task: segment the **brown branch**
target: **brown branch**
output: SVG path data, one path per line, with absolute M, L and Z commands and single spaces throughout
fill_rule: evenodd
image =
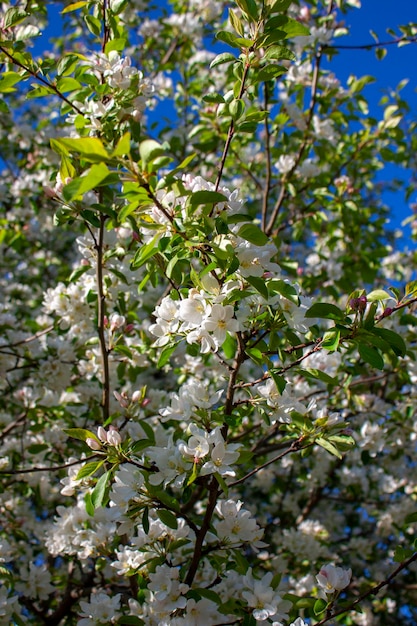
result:
M 264 125 L 265 135 L 265 143 L 266 171 L 264 187 L 262 196 L 261 225 L 262 230 L 265 231 L 267 219 L 269 194 L 271 187 L 271 177 L 272 173 L 271 162 L 271 152 L 270 147 L 271 137 L 268 120 L 268 116 L 266 116 Z M 267 82 L 264 83 L 264 109 L 268 111 L 269 95 L 268 91 Z
M 109 351 L 107 344 L 105 330 L 106 300 L 104 289 L 103 267 L 104 263 L 104 246 L 105 224 L 107 218 L 104 214 L 100 214 L 100 224 L 97 241 L 95 241 L 95 247 L 97 255 L 96 264 L 97 300 L 97 329 L 102 360 L 103 373 L 102 378 L 102 398 L 101 403 L 103 414 L 103 422 L 106 422 L 110 414 L 110 384 Z
M 395 39 L 383 42 L 375 42 L 367 44 L 355 45 L 356 44 L 348 45 L 324 45 L 322 49 L 324 53 L 328 50 L 351 49 L 362 50 L 369 50 L 386 46 L 398 44 L 404 42 L 413 43 L 417 43 L 417 36 L 407 36 L 405 37 L 399 37 Z
M 36 71 L 26 66 L 15 58 L 7 49 L 0 45 L 0 52 L 3 52 L 12 62 L 14 64 L 19 67 L 25 71 L 45 86 L 49 88 L 60 98 L 79 114 L 84 116 L 84 112 L 80 109 L 63 94 L 55 85 L 38 74 L 39 70 Z
M 414 552 L 413 555 L 404 561 L 383 581 L 371 588 L 366 592 L 361 595 L 347 607 L 331 613 L 322 620 L 317 622 L 315 626 L 319 626 L 338 616 L 350 611 L 367 597 L 375 595 L 384 587 L 389 585 L 396 576 L 403 570 L 409 566 L 412 562 L 417 561 L 417 552 Z
M 272 213 L 265 230 L 266 235 L 270 235 L 283 203 L 287 195 L 287 192 L 285 183 L 290 180 L 297 168 L 303 156 L 305 151 L 311 140 L 309 136 L 309 133 L 315 107 L 317 102 L 319 73 L 322 54 L 322 50 L 320 47 L 315 54 L 315 63 L 313 71 L 310 102 L 306 122 L 306 133 L 303 141 L 300 147 L 293 166 L 289 172 L 282 177 L 280 193 L 273 209 Z
M 229 149 L 232 140 L 234 135 L 235 129 L 235 124 L 233 118 L 230 123 L 224 148 L 223 152 L 218 169 L 218 173 L 215 185 L 215 191 L 218 191 L 223 173 L 224 168 L 226 159 Z M 238 96 L 238 99 L 241 99 L 245 90 L 245 85 L 246 81 L 249 71 L 250 67 L 250 63 L 246 62 L 245 64 Z
M 233 482 L 228 484 L 229 487 L 233 487 L 244 482 L 251 477 L 266 467 L 274 463 L 289 454 L 311 446 L 314 444 L 310 443 L 305 446 L 301 446 L 302 441 L 303 437 L 299 437 L 298 439 L 293 442 L 287 450 L 257 467 L 247 474 L 241 478 Z
M 193 554 L 189 568 L 184 582 L 190 586 L 191 586 L 197 572 L 203 551 L 203 545 L 205 537 L 210 527 L 211 520 L 217 501 L 220 491 L 218 483 L 215 477 L 213 476 L 209 486 L 209 494 L 207 506 L 203 522 L 196 534 L 196 540 Z
M 35 472 L 42 472 L 57 471 L 83 463 L 90 461 L 96 458 L 102 456 L 98 454 L 94 454 L 85 458 L 60 465 L 56 466 L 44 467 L 34 467 L 30 469 L 4 470 L 0 470 L 0 475 L 10 476 L 24 474 L 29 474 Z

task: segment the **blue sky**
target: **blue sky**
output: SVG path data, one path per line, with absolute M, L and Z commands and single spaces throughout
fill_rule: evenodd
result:
M 357 76 L 369 74 L 377 78 L 374 83 L 366 87 L 364 94 L 368 98 L 370 106 L 370 116 L 381 117 L 381 110 L 379 103 L 381 97 L 391 89 L 395 88 L 402 79 L 408 78 L 409 82 L 402 92 L 403 98 L 409 102 L 411 107 L 411 116 L 416 117 L 417 111 L 417 93 L 416 89 L 417 69 L 417 44 L 411 44 L 400 48 L 396 45 L 387 46 L 388 53 L 382 61 L 378 61 L 374 50 L 346 49 L 340 50 L 339 55 L 332 60 L 330 68 L 344 85 L 351 73 Z M 375 42 L 370 33 L 372 29 L 378 36 L 380 41 L 386 41 L 393 38 L 386 32 L 389 27 L 398 32 L 398 25 L 417 21 L 417 0 L 362 0 L 362 8 L 350 10 L 343 18 L 350 31 L 349 35 L 335 40 L 335 44 L 356 46 Z M 400 194 L 386 194 L 384 198 L 393 208 L 392 225 L 398 227 L 410 213 L 408 206 Z M 57 14 L 57 7 L 51 3 L 52 23 L 35 43 L 33 54 L 40 54 L 48 45 L 48 39 L 60 30 L 60 21 Z M 402 171 L 392 165 L 388 165 L 381 175 L 382 180 L 398 176 L 407 178 L 407 172 Z M 402 241 L 401 245 L 407 245 L 409 236 Z M 410 200 L 416 201 L 417 197 Z
M 411 105 L 410 117 L 417 118 L 417 44 L 410 44 L 403 47 L 395 45 L 387 46 L 387 55 L 382 61 L 378 61 L 374 50 L 343 49 L 332 63 L 331 68 L 344 84 L 350 74 L 361 75 L 369 74 L 376 78 L 376 82 L 366 87 L 365 94 L 369 101 L 371 115 L 380 115 L 381 108 L 378 103 L 383 95 L 395 88 L 402 79 L 409 78 L 409 83 L 402 91 L 402 97 Z M 393 37 L 385 32 L 390 28 L 398 32 L 397 26 L 417 21 L 417 0 L 362 0 L 362 9 L 350 11 L 345 18 L 346 25 L 350 27 L 350 34 L 337 40 L 335 44 L 359 45 L 375 42 L 369 31 L 373 30 L 378 36 L 380 41 L 389 41 Z M 410 211 L 401 194 L 387 194 L 383 197 L 393 210 L 392 225 L 399 226 L 405 217 L 409 216 Z M 381 175 L 382 180 L 397 176 L 408 178 L 408 173 L 389 164 Z M 400 242 L 402 246 L 410 244 L 408 236 Z M 417 195 L 410 200 L 416 202 Z M 405 234 L 409 234 L 408 228 Z

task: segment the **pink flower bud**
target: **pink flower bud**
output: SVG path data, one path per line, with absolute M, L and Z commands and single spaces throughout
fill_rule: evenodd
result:
M 101 426 L 99 426 L 97 430 L 97 434 L 99 439 L 103 442 L 107 442 L 107 433 L 105 429 Z
M 87 438 L 85 441 L 88 446 L 93 450 L 100 450 L 102 446 L 101 446 L 100 442 L 93 438 Z
M 365 297 L 364 295 L 357 298 L 351 298 L 349 302 L 349 306 L 352 310 L 357 311 L 364 312 L 366 308 L 367 300 L 366 295 Z
M 120 433 L 116 430 L 109 430 L 108 434 L 107 435 L 107 440 L 109 444 L 113 446 L 117 446 L 121 444 L 122 439 Z
M 119 403 L 122 408 L 127 408 L 129 405 L 129 401 L 125 394 L 120 394 L 119 392 L 115 391 L 113 392 L 114 396 Z
M 386 307 L 383 312 L 382 314 L 382 318 L 388 317 L 389 316 L 393 313 L 394 309 L 390 307 Z

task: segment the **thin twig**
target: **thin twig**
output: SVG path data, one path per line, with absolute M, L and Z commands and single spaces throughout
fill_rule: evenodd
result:
M 233 482 L 228 484 L 229 487 L 233 487 L 244 482 L 251 477 L 266 467 L 276 462 L 287 455 L 293 452 L 296 452 L 302 449 L 309 447 L 314 444 L 310 443 L 305 446 L 301 446 L 302 437 L 300 437 L 291 444 L 289 448 L 280 454 L 261 465 L 257 467 L 243 477 Z
M 395 39 L 387 41 L 381 42 L 375 42 L 367 44 L 355 45 L 324 45 L 322 49 L 324 53 L 328 50 L 335 50 L 344 49 L 369 50 L 386 46 L 398 44 L 403 42 L 412 43 L 417 43 L 417 36 L 407 36 L 405 37 L 399 37 Z
M 367 597 L 375 595 L 384 587 L 389 585 L 396 576 L 403 570 L 409 566 L 412 562 L 417 561 L 417 552 L 414 552 L 413 555 L 404 561 L 384 580 L 361 595 L 347 607 L 331 613 L 322 620 L 316 623 L 316 626 L 320 626 L 325 623 L 334 618 L 350 611 Z
M 43 472 L 58 471 L 72 466 L 81 464 L 87 462 L 96 458 L 100 456 L 99 454 L 93 454 L 91 456 L 64 464 L 56 466 L 44 467 L 34 467 L 30 469 L 4 470 L 0 470 L 0 475 L 10 476 L 24 474 L 30 474 L 34 472 Z
M 103 373 L 102 382 L 102 400 L 101 402 L 103 414 L 103 421 L 106 422 L 110 413 L 110 379 L 109 356 L 109 350 L 107 346 L 105 327 L 106 303 L 106 298 L 104 290 L 103 264 L 104 264 L 103 254 L 104 250 L 104 240 L 106 216 L 100 213 L 100 224 L 97 242 L 95 246 L 97 254 L 96 264 L 97 300 L 97 329 L 102 360 Z
M 13 55 L 9 53 L 7 49 L 0 45 L 0 52 L 2 52 L 16 65 L 27 72 L 39 82 L 45 86 L 49 88 L 60 98 L 79 114 L 84 116 L 84 112 L 80 109 L 63 94 L 57 87 L 57 86 L 47 80 L 42 76 L 39 75 L 39 70 L 35 71 L 25 65 L 16 59 Z

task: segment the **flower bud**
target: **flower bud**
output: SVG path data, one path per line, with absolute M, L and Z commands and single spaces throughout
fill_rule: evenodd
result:
M 107 434 L 107 441 L 110 445 L 115 446 L 119 446 L 121 443 L 122 439 L 120 433 L 116 430 L 110 430 Z
M 115 391 L 113 392 L 114 396 L 119 403 L 122 408 L 127 408 L 129 405 L 129 401 L 125 393 L 120 394 L 119 392 Z
M 390 307 L 386 307 L 383 312 L 382 314 L 382 318 L 388 317 L 389 316 L 393 313 L 394 309 Z
M 363 295 L 357 298 L 353 298 L 349 300 L 349 306 L 352 310 L 357 311 L 364 312 L 366 308 L 367 300 L 366 296 Z
M 102 446 L 101 446 L 100 442 L 93 438 L 87 438 L 85 441 L 85 442 L 91 449 L 96 451 L 101 449 Z
M 101 426 L 99 426 L 97 430 L 97 434 L 99 439 L 103 442 L 107 442 L 107 433 L 105 429 Z

